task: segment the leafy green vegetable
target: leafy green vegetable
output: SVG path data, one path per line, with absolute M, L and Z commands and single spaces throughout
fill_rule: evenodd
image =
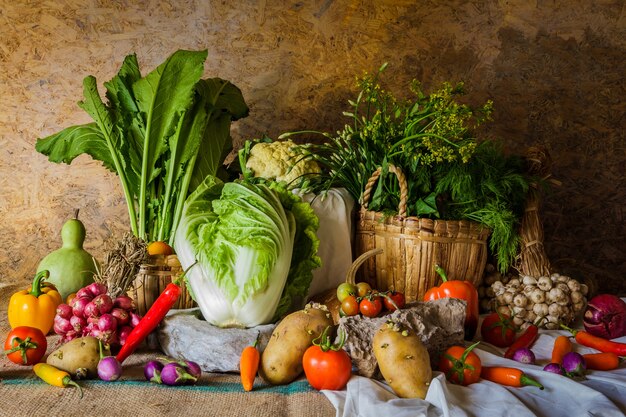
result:
M 168 59 L 143 78 L 140 73 L 136 55 L 126 57 L 117 75 L 105 83 L 107 104 L 100 98 L 95 77 L 89 76 L 84 79 L 84 99 L 78 104 L 94 119 L 93 123 L 70 127 L 36 142 L 36 150 L 48 156 L 50 161 L 69 163 L 79 155 L 85 153 L 98 160 L 119 176 L 127 203 L 133 234 L 147 241 L 173 239 L 186 197 L 209 175 L 219 175 L 224 159 L 232 147 L 230 132 L 231 121 L 247 116 L 248 109 L 239 89 L 228 81 L 217 78 L 201 79 L 207 51 L 186 51 L 180 50 L 171 55 Z
M 176 237 L 174 247 L 183 267 L 187 268 L 197 260 L 199 264 L 188 270 L 187 281 L 205 319 L 216 326 L 225 327 L 250 327 L 274 321 L 301 306 L 312 279 L 312 270 L 320 265 L 320 260 L 316 255 L 319 243 L 316 232 L 320 222 L 311 207 L 279 183 L 253 184 L 243 181 L 224 183 L 210 174 L 187 199 Z
M 497 142 L 476 138 L 476 128 L 490 119 L 493 105 L 489 100 L 478 109 L 459 103 L 458 98 L 464 93 L 462 84 L 452 85 L 446 82 L 439 89 L 427 94 L 423 92 L 419 83 L 414 80 L 410 85 L 411 99 L 400 100 L 381 86 L 378 79 L 387 65 L 383 65 L 375 75 L 367 74 L 357 82 L 360 88 L 357 99 L 349 101 L 351 109 L 344 113 L 352 121 L 336 134 L 306 131 L 285 133 L 278 138 L 283 139 L 295 134 L 320 133 L 326 138 L 325 142 L 308 148 L 326 174 L 309 180 L 312 188 L 317 193 L 333 187 L 345 187 L 357 201 L 363 203 L 363 194 L 368 180 L 378 167 L 382 167 L 382 173 L 368 203 L 369 210 L 392 214 L 397 213 L 400 197 L 399 187 L 394 175 L 388 173 L 388 166 L 392 164 L 402 169 L 408 181 L 407 215 L 431 218 L 475 220 L 491 229 L 490 248 L 496 257 L 501 271 L 506 271 L 518 253 L 519 238 L 517 233 L 530 180 L 526 175 L 521 157 L 505 155 Z

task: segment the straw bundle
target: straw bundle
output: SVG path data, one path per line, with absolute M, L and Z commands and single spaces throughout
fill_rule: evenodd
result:
M 543 226 L 539 214 L 540 204 L 541 200 L 539 186 L 537 182 L 531 184 L 525 205 L 525 211 L 521 221 L 520 232 L 521 246 L 518 269 L 522 275 L 527 275 L 535 277 L 545 276 L 549 276 L 551 272 L 550 262 L 544 247 L 544 235 Z M 542 147 L 537 146 L 529 148 L 526 158 L 528 166 L 528 174 L 543 181 L 548 181 L 555 184 L 560 184 L 557 180 L 551 178 L 551 171 L 552 160 L 547 150 Z

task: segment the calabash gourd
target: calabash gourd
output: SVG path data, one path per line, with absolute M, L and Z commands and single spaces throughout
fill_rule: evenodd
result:
M 52 252 L 43 258 L 38 266 L 37 271 L 48 270 L 51 274 L 47 281 L 55 285 L 64 300 L 71 294 L 88 285 L 94 281 L 94 276 L 97 271 L 97 262 L 90 253 L 83 249 L 83 246 L 86 235 L 86 230 L 83 224 L 78 218 L 78 210 L 76 210 L 74 218 L 65 222 L 61 230 L 62 247 Z

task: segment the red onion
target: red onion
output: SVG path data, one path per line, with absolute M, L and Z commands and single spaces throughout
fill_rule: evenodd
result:
M 139 315 L 133 312 L 130 312 L 131 321 L 130 323 L 132 327 L 136 327 L 139 322 L 140 322 L 142 317 Z
M 54 326 L 53 326 L 55 333 L 60 335 L 64 335 L 69 331 L 73 330 L 73 327 L 69 320 L 65 318 L 59 316 L 55 316 L 54 321 Z
M 58 306 L 56 310 L 56 315 L 65 319 L 69 320 L 72 316 L 72 307 L 71 307 L 67 304 L 63 303 Z
M 95 297 L 102 294 L 106 294 L 108 289 L 106 285 L 105 285 L 101 283 L 95 282 L 90 284 L 86 287 L 88 291 L 92 294 L 93 297 Z
M 95 317 L 99 317 L 100 313 L 98 306 L 95 304 L 93 300 L 91 301 L 85 305 L 83 312 L 84 316 L 88 318 Z
M 93 299 L 94 296 L 92 292 L 86 287 L 79 289 L 76 293 L 76 298 L 86 298 L 89 300 Z
M 91 300 L 84 297 L 76 297 L 72 302 L 72 309 L 74 316 L 83 317 L 84 317 L 84 308 L 90 301 Z
M 608 339 L 614 339 L 626 335 L 626 303 L 617 296 L 609 294 L 601 294 L 592 298 L 588 303 L 583 319 L 583 323 L 586 331 L 594 335 Z
M 82 333 L 82 329 L 88 324 L 84 318 L 77 316 L 72 316 L 69 321 L 71 324 L 74 330 L 78 333 Z
M 129 311 L 134 309 L 134 304 L 133 299 L 128 296 L 124 295 L 119 295 L 121 296 L 116 297 L 114 301 L 114 307 L 122 308 L 123 309 Z
M 113 332 L 117 330 L 117 321 L 115 317 L 110 314 L 106 313 L 106 314 L 101 315 L 98 321 L 98 327 L 101 331 L 106 332 Z
M 130 317 L 128 311 L 125 310 L 121 308 L 113 308 L 110 314 L 116 318 L 117 320 L 118 325 L 122 326 L 128 324 L 130 321 Z
M 121 326 L 123 327 L 119 328 L 118 335 L 120 344 L 122 347 L 125 343 L 128 336 L 131 332 L 133 328 L 129 326 Z
M 111 298 L 111 297 L 106 294 L 100 294 L 93 299 L 93 302 L 98 308 L 100 315 L 107 313 L 109 313 L 113 307 L 113 302 Z

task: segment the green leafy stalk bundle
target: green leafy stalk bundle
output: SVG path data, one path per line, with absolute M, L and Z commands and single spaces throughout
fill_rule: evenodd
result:
M 367 74 L 356 80 L 360 90 L 356 100 L 349 100 L 350 110 L 343 113 L 352 120 L 334 135 L 323 132 L 304 131 L 284 133 L 280 138 L 309 133 L 321 134 L 327 139 L 322 145 L 309 145 L 309 150 L 325 172 L 313 185 L 318 193 L 333 187 L 344 187 L 361 203 L 367 181 L 378 167 L 384 168 L 368 206 L 370 210 L 392 214 L 397 212 L 399 201 L 399 188 L 394 175 L 388 175 L 388 166 L 392 164 L 402 169 L 408 180 L 408 215 L 438 219 L 466 219 L 478 222 L 491 229 L 490 249 L 497 258 L 499 269 L 505 271 L 511 266 L 518 253 L 519 237 L 517 232 L 529 183 L 522 157 L 505 155 L 500 144 L 492 140 L 479 139 L 475 136 L 476 128 L 491 118 L 493 104 L 490 100 L 477 109 L 457 101 L 464 92 L 462 83 L 455 85 L 444 83 L 441 88 L 428 94 L 424 93 L 419 82 L 413 80 L 408 88 L 412 98 L 401 100 L 382 88 L 378 78 L 386 68 L 386 63 L 374 74 Z
M 70 127 L 36 142 L 36 150 L 49 157 L 49 161 L 69 163 L 80 154 L 88 154 L 118 175 L 125 195 L 133 235 L 146 241 L 162 240 L 172 242 L 186 197 L 209 175 L 218 175 L 223 169 L 223 162 L 232 147 L 230 132 L 231 121 L 247 116 L 248 108 L 239 89 L 228 81 L 217 78 L 201 79 L 208 51 L 189 51 L 179 50 L 146 76 L 142 78 L 136 56 L 130 55 L 126 57 L 117 75 L 105 84 L 107 103 L 103 102 L 99 94 L 95 77 L 89 75 L 83 80 L 84 98 L 78 105 L 93 118 L 94 122 Z

